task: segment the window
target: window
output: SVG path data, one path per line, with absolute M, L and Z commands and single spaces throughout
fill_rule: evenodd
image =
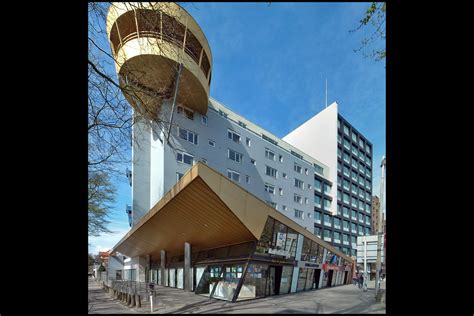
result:
M 279 195 L 282 196 L 283 194 L 283 189 L 281 188 L 279 188 Z
M 317 179 L 315 179 L 314 182 L 314 186 L 315 190 L 321 192 L 321 181 Z
M 228 148 L 228 159 L 241 163 L 242 162 L 243 156 L 242 154 L 232 150 Z
M 333 238 L 335 243 L 340 243 L 340 233 L 335 231 L 334 233 L 333 231 Z
M 365 227 L 365 235 L 370 235 L 370 228 L 369 227 Z
M 349 195 L 347 193 L 343 193 L 343 202 L 347 204 L 349 204 Z
M 350 141 L 346 138 L 344 137 L 343 141 L 343 145 L 346 149 L 350 150 L 351 146 L 350 148 Z
M 353 131 L 352 133 L 352 140 L 355 142 L 357 142 L 357 136 Z
M 328 214 L 324 214 L 324 225 L 331 227 L 331 218 Z
M 352 180 L 357 181 L 358 180 L 358 176 L 356 172 L 352 170 L 351 174 Z
M 250 184 L 250 176 L 246 175 L 246 183 L 249 184 Z
M 349 231 L 349 221 L 343 220 L 343 230 L 345 231 Z
M 251 164 L 256 165 L 256 163 L 255 159 L 250 158 L 250 160 Z
M 314 235 L 319 236 L 317 237 L 321 238 L 321 228 L 317 227 L 314 227 Z
M 287 211 L 287 206 L 283 205 L 282 207 L 283 211 Z
M 283 178 L 287 179 L 287 174 L 283 172 L 282 174 Z
M 356 249 L 351 249 L 351 256 L 355 257 L 356 255 Z
M 227 169 L 227 174 L 228 178 L 229 178 L 234 181 L 236 182 L 240 182 L 240 173 L 237 172 L 229 169 Z
M 315 222 L 320 224 L 321 222 L 321 214 L 320 212 L 316 212 L 315 210 L 314 215 Z
M 304 182 L 296 178 L 295 177 L 294 186 L 299 188 L 302 189 L 304 188 Z
M 343 168 L 343 174 L 347 176 L 348 178 L 350 175 L 349 169 L 348 167 L 344 165 Z
M 342 216 L 342 206 L 339 204 L 337 204 L 337 214 L 338 216 Z
M 315 205 L 318 207 L 321 207 L 321 197 L 317 195 L 315 195 L 314 198 Z
M 364 185 L 365 181 L 364 177 L 361 175 L 359 175 L 358 180 L 359 180 L 359 184 L 362 185 Z M 356 178 L 355 180 L 357 180 Z
M 277 208 L 277 204 L 274 202 L 270 201 L 266 201 L 266 203 L 274 208 Z
M 343 160 L 348 163 L 350 163 L 350 154 L 348 152 L 344 151 L 343 156 Z
M 351 164 L 353 168 L 357 169 L 358 167 L 358 163 L 356 158 L 354 157 L 353 156 Z
M 295 163 L 294 164 L 294 171 L 301 174 L 302 172 L 302 167 L 299 165 Z
M 341 201 L 341 192 L 339 189 L 337 192 L 337 200 L 340 201 Z
M 358 221 L 362 223 L 364 223 L 364 215 L 361 213 L 359 213 L 358 216 Z
M 359 210 L 363 211 L 364 210 L 365 202 L 364 204 L 363 200 L 359 200 Z
M 198 144 L 198 135 L 195 133 L 182 128 L 178 127 L 178 133 L 179 137 L 192 143 L 196 145 Z
M 347 134 L 345 135 L 349 136 L 349 127 L 345 125 L 343 126 L 344 134 Z
M 311 184 L 308 183 L 307 186 L 307 187 L 310 191 L 312 188 Z
M 208 142 L 209 146 L 214 147 L 215 147 L 215 142 L 212 140 L 208 139 Z
M 180 162 L 190 165 L 193 165 L 194 161 L 193 160 L 193 156 L 186 153 L 177 152 L 177 161 Z
M 312 216 L 312 215 L 309 211 L 307 214 L 308 218 L 311 218 Z
M 345 179 L 343 181 L 343 188 L 347 190 L 349 190 L 349 181 Z
M 370 190 L 371 189 L 371 185 L 370 180 L 366 179 L 365 184 L 367 189 Z
M 295 213 L 294 213 L 295 215 L 294 216 L 295 218 L 304 219 L 304 212 L 300 210 L 296 209 L 294 209 Z
M 247 137 L 246 140 L 246 145 L 250 147 L 251 146 L 251 142 L 250 138 Z
M 366 226 L 367 225 L 369 225 L 370 227 L 371 223 L 371 217 L 370 216 L 366 216 L 365 219 Z
M 338 158 L 342 159 L 342 153 L 340 149 L 338 147 L 337 154 Z
M 283 156 L 281 155 L 279 155 L 279 162 L 282 163 L 283 161 Z
M 365 156 L 365 160 L 366 164 L 370 166 L 371 162 L 371 160 L 369 156 Z
M 267 148 L 265 150 L 265 157 L 274 161 L 275 161 L 275 153 Z
M 308 170 L 309 169 L 305 168 L 305 174 L 308 175 Z
M 359 149 L 359 158 L 363 161 L 364 161 L 364 157 L 365 155 L 363 151 L 361 150 L 363 149 Z
M 341 172 L 341 163 L 338 162 L 337 165 L 337 171 L 340 172 Z
M 371 149 L 369 145 L 370 144 L 366 144 L 366 150 L 369 155 L 371 153 Z
M 195 119 L 194 118 L 194 111 L 191 110 L 182 106 L 180 106 L 178 105 L 177 109 L 177 113 L 180 114 L 185 117 L 191 120 Z
M 233 140 L 234 142 L 239 143 L 241 142 L 240 135 L 233 131 L 229 130 L 228 130 L 227 134 L 229 139 Z
M 357 225 L 355 223 L 351 223 L 351 232 L 353 233 L 357 233 Z M 353 235 L 352 237 L 355 239 L 355 238 Z
M 263 139 L 275 145 L 276 147 L 278 144 L 278 142 L 263 134 L 261 134 L 262 138 Z
M 365 145 L 363 140 L 359 135 L 359 146 L 362 148 L 364 148 L 364 144 Z
M 275 187 L 274 186 L 269 184 L 265 184 L 265 191 L 271 194 L 274 194 L 275 190 Z
M 343 244 L 345 245 L 349 245 L 349 235 L 345 234 L 343 234 Z
M 331 241 L 331 231 L 329 230 L 324 229 L 323 233 L 324 237 L 323 239 L 326 241 Z
M 338 134 L 338 138 L 337 138 L 339 145 L 341 142 L 341 138 L 342 140 L 341 134 Z
M 365 190 L 363 188 L 359 188 L 359 197 L 364 198 L 365 196 Z
M 294 194 L 294 202 L 302 204 L 302 197 L 300 195 L 296 194 Z
M 352 184 L 351 187 L 351 191 L 353 194 L 357 194 L 358 193 L 358 189 L 356 185 Z
M 351 217 L 353 220 L 357 220 L 357 214 L 355 210 L 351 210 Z
M 340 119 L 338 119 L 337 124 L 338 129 L 340 129 L 340 123 L 341 125 Z
M 201 158 L 201 162 L 205 164 L 207 164 L 207 159 L 203 158 Z
M 207 116 L 203 115 L 201 117 L 201 123 L 204 125 L 208 125 L 208 120 Z
M 356 157 L 358 154 L 358 150 L 356 146 L 354 145 L 352 145 L 352 152 Z
M 363 163 L 361 162 L 359 162 L 359 172 L 364 173 L 365 173 L 366 168 L 365 167 Z
M 324 193 L 328 195 L 330 195 L 331 189 L 331 185 L 330 185 L 326 183 L 324 183 Z
M 366 204 L 365 207 L 366 213 L 370 214 L 371 212 L 371 205 L 370 204 Z
M 334 218 L 333 220 L 334 228 L 339 229 L 341 228 L 341 220 L 339 218 L 335 217 Z
M 183 174 L 182 173 L 178 173 L 177 171 L 176 175 L 177 179 L 176 180 L 177 182 L 182 178 Z
M 359 226 L 359 230 L 358 235 L 363 235 L 364 233 L 364 227 L 360 225 Z
M 324 168 L 316 164 L 313 164 L 314 168 L 315 168 L 315 172 L 321 175 L 324 175 Z
M 271 167 L 267 166 L 266 165 L 266 169 L 265 174 L 274 178 L 277 178 L 277 170 Z
M 331 205 L 331 201 L 326 199 L 324 199 L 324 210 L 329 210 Z

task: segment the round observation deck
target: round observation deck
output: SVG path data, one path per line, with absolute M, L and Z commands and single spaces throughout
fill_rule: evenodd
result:
M 177 102 L 202 114 L 207 112 L 212 66 L 212 55 L 207 41 L 201 29 L 194 19 L 185 10 L 175 3 L 112 3 L 109 9 L 107 17 L 107 33 L 116 62 L 116 69 L 123 92 L 128 101 L 134 108 L 142 113 L 146 113 L 151 119 L 156 118 L 163 100 L 173 97 L 177 71 L 179 63 L 183 64 L 178 91 Z

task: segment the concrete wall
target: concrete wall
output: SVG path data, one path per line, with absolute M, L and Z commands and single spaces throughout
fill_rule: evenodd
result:
M 337 103 L 335 102 L 291 132 L 282 139 L 325 164 L 329 167 L 329 179 L 333 184 L 331 190 L 331 195 L 333 199 L 330 210 L 333 215 L 337 215 L 337 203 L 335 202 L 337 198 L 337 122 L 338 114 Z

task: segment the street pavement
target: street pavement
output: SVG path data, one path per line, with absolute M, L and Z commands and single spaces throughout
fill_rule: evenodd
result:
M 167 313 L 239 313 L 272 314 L 293 313 L 370 313 L 386 313 L 385 304 L 376 302 L 375 297 L 374 281 L 369 281 L 367 291 L 363 291 L 354 285 L 347 285 L 303 292 L 269 297 L 253 300 L 243 301 L 235 303 L 204 297 L 191 292 L 186 292 L 179 289 L 156 286 L 157 295 L 154 299 L 154 313 L 158 314 Z M 92 288 L 90 282 L 89 293 L 89 299 L 90 313 L 150 313 L 150 305 L 147 299 L 142 299 L 142 308 L 130 308 L 126 307 L 116 300 L 112 300 L 107 293 L 97 285 Z M 102 296 L 96 291 L 102 291 Z M 381 287 L 385 288 L 384 281 Z M 92 290 L 94 294 L 90 295 Z

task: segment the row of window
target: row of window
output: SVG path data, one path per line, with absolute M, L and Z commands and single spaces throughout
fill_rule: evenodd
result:
M 338 135 L 338 143 L 341 145 L 350 152 L 356 157 L 363 162 L 365 162 L 370 168 L 371 164 L 371 158 L 369 154 L 366 155 L 363 149 L 358 148 L 356 144 L 351 144 L 350 140 L 345 137 L 343 138 L 342 139 L 340 135 Z M 341 151 L 342 151 L 340 147 L 338 147 L 338 156 L 340 159 L 342 154 Z
M 323 191 L 325 194 L 330 196 L 330 194 L 332 186 L 330 184 L 326 183 L 322 183 L 322 181 L 318 179 L 315 178 L 314 181 L 314 189 L 319 192 L 321 192 L 321 188 L 323 187 Z
M 341 220 L 340 218 L 336 217 L 332 217 L 328 214 L 324 214 L 324 225 L 327 226 L 331 227 L 333 226 L 337 229 L 341 229 L 341 221 L 342 223 L 342 229 L 348 231 L 349 231 L 349 226 L 350 222 L 345 220 Z M 371 217 L 365 215 L 361 213 L 355 214 L 355 210 L 352 218 L 355 222 L 357 219 L 359 223 L 365 224 L 370 226 L 371 224 Z M 314 211 L 314 221 L 319 224 L 321 224 L 321 219 L 322 213 L 317 211 Z
M 322 238 L 326 241 L 343 244 L 344 245 L 350 245 L 354 248 L 356 248 L 357 237 L 353 235 L 344 234 L 339 232 L 323 229 L 319 227 L 315 226 L 314 229 L 314 234 L 320 238 Z M 370 235 L 370 229 L 367 227 L 359 227 L 360 231 L 358 235 L 362 236 L 365 235 Z M 321 231 L 323 233 L 321 236 Z M 342 240 L 340 239 L 342 235 Z
M 351 183 L 351 182 L 345 179 L 342 180 L 342 185 L 343 189 L 352 192 L 352 194 L 357 195 L 361 198 L 365 198 L 365 200 L 370 202 L 371 200 L 371 194 L 370 192 L 365 190 L 364 187 L 356 185 L 355 183 Z M 338 190 L 338 200 L 340 200 L 341 190 Z M 341 186 L 341 181 L 340 177 L 339 180 L 338 185 Z
M 329 200 L 325 198 L 321 198 L 320 196 L 316 195 L 314 195 L 314 202 L 316 207 L 320 208 L 321 206 L 321 199 L 323 199 L 323 209 L 329 211 L 331 206 L 331 200 Z
M 371 152 L 371 148 L 369 144 L 365 142 L 363 138 L 352 130 L 352 133 L 349 132 L 350 128 L 345 124 L 343 124 L 343 131 L 345 135 L 352 137 L 352 140 L 356 143 L 358 143 L 361 148 L 365 148 L 366 152 L 370 154 Z M 338 121 L 338 127 L 339 131 L 341 128 L 341 124 L 339 119 Z

